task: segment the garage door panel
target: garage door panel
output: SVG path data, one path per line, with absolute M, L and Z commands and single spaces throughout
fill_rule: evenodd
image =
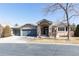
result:
M 37 33 L 36 29 L 27 29 L 23 30 L 23 36 L 37 36 Z

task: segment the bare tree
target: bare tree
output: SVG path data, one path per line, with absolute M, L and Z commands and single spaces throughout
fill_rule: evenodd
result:
M 65 19 L 67 22 L 68 34 L 67 36 L 69 41 L 69 35 L 70 29 L 70 25 L 69 21 L 72 17 L 77 16 L 79 15 L 78 10 L 78 4 L 68 3 L 52 3 L 48 5 L 49 6 L 45 8 L 45 13 L 48 13 L 46 14 L 56 12 L 57 10 L 61 12 L 62 13 L 63 12 L 64 12 L 65 18 Z M 62 9 L 62 12 L 61 11 Z

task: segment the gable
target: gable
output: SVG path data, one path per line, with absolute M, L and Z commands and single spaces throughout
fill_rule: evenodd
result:
M 21 28 L 26 29 L 36 29 L 36 26 L 32 24 L 26 24 L 22 26 L 21 27 Z
M 57 27 L 67 27 L 67 23 L 63 23 L 61 22 L 57 24 Z
M 48 25 L 52 24 L 52 22 L 45 19 L 40 20 L 37 24 L 39 25 L 42 24 L 50 24 Z

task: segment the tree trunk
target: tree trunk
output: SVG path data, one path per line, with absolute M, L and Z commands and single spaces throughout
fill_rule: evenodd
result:
M 68 41 L 70 38 L 70 33 L 69 35 L 70 31 L 70 27 L 69 29 L 70 25 L 69 27 L 69 21 L 67 21 L 68 25 Z
M 69 41 L 69 37 L 70 30 L 69 26 L 70 28 L 69 22 L 68 13 L 66 9 L 66 17 L 67 23 L 68 33 L 67 36 Z

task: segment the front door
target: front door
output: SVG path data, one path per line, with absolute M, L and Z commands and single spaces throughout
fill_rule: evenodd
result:
M 48 36 L 48 27 L 43 27 L 42 30 L 42 35 Z

